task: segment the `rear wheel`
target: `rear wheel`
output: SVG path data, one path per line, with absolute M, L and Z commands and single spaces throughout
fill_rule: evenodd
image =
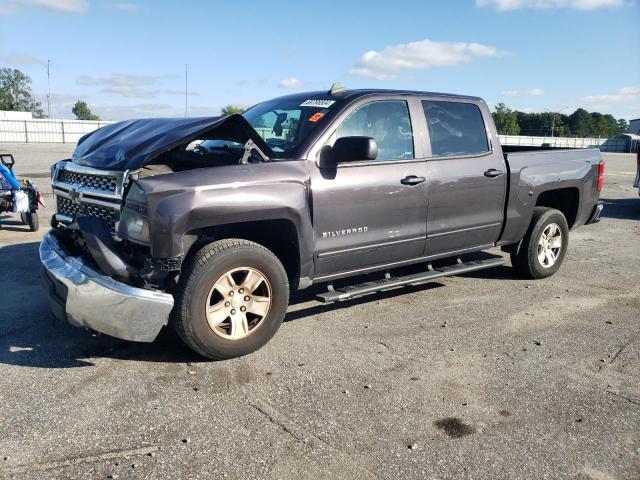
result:
M 273 253 L 256 243 L 240 239 L 219 240 L 205 246 L 184 265 L 178 288 L 172 322 L 181 339 L 197 353 L 212 359 L 226 359 L 245 355 L 258 349 L 269 341 L 281 325 L 288 304 L 289 290 L 287 275 L 281 263 Z
M 511 253 L 511 261 L 513 266 L 519 274 L 527 278 L 538 279 L 549 277 L 559 269 L 565 257 L 567 251 L 569 235 L 568 225 L 565 216 L 558 210 L 545 207 L 535 207 L 530 226 L 518 250 Z

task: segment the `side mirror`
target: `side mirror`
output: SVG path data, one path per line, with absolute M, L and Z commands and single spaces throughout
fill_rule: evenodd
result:
M 12 154 L 0 154 L 0 160 L 3 165 L 9 169 L 11 169 L 15 163 L 14 158 Z
M 330 151 L 331 162 L 334 164 L 345 162 L 350 162 L 372 160 L 376 159 L 378 151 L 377 143 L 374 138 L 363 136 L 350 136 L 337 139 Z

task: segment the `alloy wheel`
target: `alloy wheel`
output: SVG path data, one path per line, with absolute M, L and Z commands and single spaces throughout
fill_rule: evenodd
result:
M 259 328 L 270 311 L 272 300 L 272 294 L 271 287 L 265 275 L 256 269 L 249 267 L 239 267 L 231 270 L 222 275 L 214 284 L 207 297 L 205 308 L 206 319 L 213 332 L 226 339 L 239 340 L 249 336 Z
M 551 223 L 545 227 L 541 235 L 538 243 L 537 252 L 538 259 L 541 265 L 546 268 L 552 267 L 556 262 L 560 254 L 562 247 L 562 232 L 558 224 L 554 223 Z

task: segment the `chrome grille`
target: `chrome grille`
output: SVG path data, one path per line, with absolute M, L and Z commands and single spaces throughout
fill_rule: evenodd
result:
M 118 216 L 116 211 L 112 208 L 88 204 L 77 204 L 68 199 L 58 196 L 57 199 L 57 212 L 62 215 L 75 219 L 76 216 L 81 213 L 86 215 L 103 219 L 108 225 L 111 231 L 115 232 Z
M 56 181 L 65 183 L 80 187 L 86 187 L 103 192 L 115 194 L 117 187 L 117 179 L 111 176 L 85 174 L 62 169 L 58 171 Z
M 112 233 L 116 232 L 123 200 L 122 195 L 127 172 L 117 171 L 108 171 L 79 165 L 69 161 L 61 161 L 56 165 L 53 177 L 53 192 L 56 198 L 57 210 L 56 218 L 63 223 L 73 222 L 78 214 L 82 214 L 102 219 L 107 223 Z

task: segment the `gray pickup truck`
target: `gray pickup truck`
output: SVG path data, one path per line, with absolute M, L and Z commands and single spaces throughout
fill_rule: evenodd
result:
M 481 98 L 411 91 L 347 90 L 335 85 L 330 91 L 295 94 L 260 103 L 240 115 L 213 118 L 147 119 L 115 123 L 82 137 L 71 159 L 57 162 L 50 171 L 58 210 L 40 247 L 43 275 L 55 315 L 72 323 L 127 340 L 152 342 L 163 327 L 171 322 L 186 344 L 205 357 L 223 359 L 247 354 L 263 346 L 278 331 L 288 306 L 290 291 L 324 283 L 328 288 L 316 297 L 323 302 L 339 301 L 381 290 L 502 265 L 502 256 L 469 260 L 468 254 L 497 246 L 508 252 L 518 274 L 531 278 L 545 278 L 557 271 L 566 255 L 570 229 L 598 221 L 603 204 L 598 201 L 603 179 L 604 162 L 598 150 L 511 152 L 501 147 L 489 108 Z M 398 268 L 413 264 L 425 264 L 418 272 L 398 274 Z

